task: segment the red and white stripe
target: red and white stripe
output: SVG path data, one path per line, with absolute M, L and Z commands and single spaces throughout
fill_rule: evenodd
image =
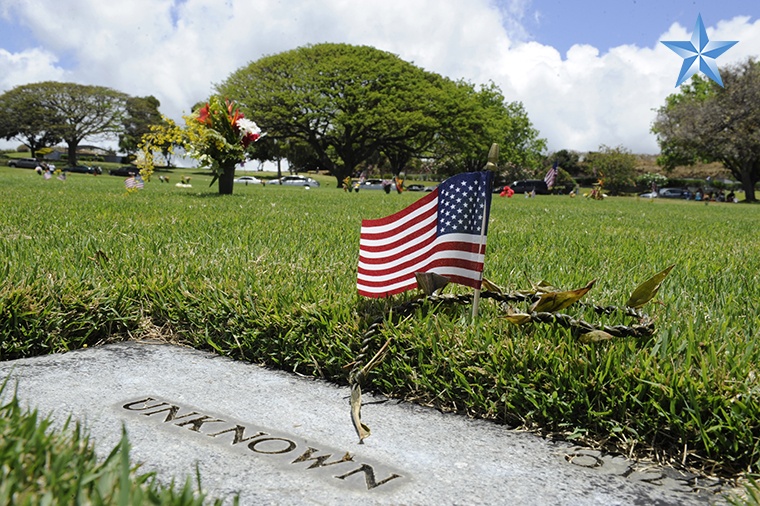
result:
M 418 287 L 415 277 L 415 272 L 431 272 L 447 277 L 453 282 L 480 289 L 485 251 L 485 237 L 476 234 L 452 233 L 437 236 L 439 194 L 437 189 L 410 206 L 388 217 L 371 220 L 362 220 L 357 285 L 359 294 L 368 297 L 385 297 Z

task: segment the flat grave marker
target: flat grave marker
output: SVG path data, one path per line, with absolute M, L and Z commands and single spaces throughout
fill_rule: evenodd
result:
M 474 504 L 567 505 L 710 504 L 721 501 L 715 482 L 698 483 L 698 478 L 671 470 L 645 467 L 622 458 L 550 441 L 490 423 L 364 394 L 363 419 L 374 433 L 360 445 L 350 419 L 349 388 L 237 361 L 206 352 L 173 345 L 142 342 L 126 342 L 60 354 L 0 363 L 0 379 L 11 378 L 5 396 L 16 390 L 23 405 L 38 409 L 42 416 L 50 415 L 58 427 L 70 416 L 82 422 L 103 457 L 120 441 L 122 426 L 128 431 L 132 461 L 143 463 L 142 472 L 155 471 L 162 481 L 183 480 L 199 470 L 203 488 L 210 496 L 230 500 L 239 493 L 241 504 L 404 504 L 419 505 Z M 698 494 L 690 490 L 705 486 Z

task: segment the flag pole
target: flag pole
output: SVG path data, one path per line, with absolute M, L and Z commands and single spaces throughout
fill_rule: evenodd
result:
M 489 151 L 488 160 L 484 170 L 495 170 L 497 167 L 499 148 L 498 144 L 493 143 Z M 481 291 L 480 284 L 482 284 L 483 274 L 481 270 L 479 287 L 475 290 L 473 298 L 472 319 L 473 325 L 477 317 L 479 308 L 480 293 Z M 488 210 L 484 209 L 480 233 L 478 254 L 482 250 L 485 242 L 485 234 L 487 222 Z M 486 191 L 490 192 L 491 188 L 487 188 Z

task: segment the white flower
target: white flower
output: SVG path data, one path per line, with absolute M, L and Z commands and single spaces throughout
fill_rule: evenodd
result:
M 238 127 L 244 135 L 254 134 L 254 135 L 262 133 L 260 129 L 255 122 L 245 118 L 241 118 L 236 121 L 237 128 Z

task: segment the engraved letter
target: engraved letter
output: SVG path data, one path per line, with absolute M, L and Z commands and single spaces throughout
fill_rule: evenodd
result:
M 292 462 L 292 464 L 307 461 L 315 461 L 306 469 L 311 469 L 316 468 L 353 461 L 353 457 L 348 452 L 339 460 L 331 462 L 324 462 L 332 456 L 331 454 L 313 457 L 310 455 L 320 450 L 309 447 L 302 455 Z
M 365 476 L 365 480 L 368 491 L 374 488 L 384 484 L 396 478 L 401 477 L 400 475 L 394 473 L 389 477 L 379 482 L 377 482 L 375 478 L 374 470 L 371 465 L 366 464 L 362 464 L 360 467 L 343 475 L 334 477 L 340 479 L 344 479 L 349 476 L 359 472 L 364 472 Z
M 137 408 L 133 408 L 132 406 L 142 404 L 146 404 L 151 401 L 155 399 L 148 397 L 138 401 L 136 401 L 123 405 L 124 409 L 132 411 L 140 411 L 168 404 L 165 402 L 160 403 L 152 406 L 145 406 Z
M 203 415 L 202 417 L 192 420 L 187 421 L 179 423 L 174 424 L 178 426 L 183 426 L 193 424 L 188 428 L 192 431 L 199 432 L 199 430 L 204 423 L 224 422 L 223 420 L 215 419 L 210 419 L 211 417 L 207 415 Z
M 244 438 L 245 426 L 240 425 L 236 425 L 234 428 L 230 428 L 213 434 L 208 434 L 208 436 L 213 437 L 229 432 L 234 431 L 234 438 L 232 444 L 233 445 L 253 439 L 260 436 L 268 435 L 268 433 L 263 432 L 259 432 L 253 436 L 247 437 L 249 438 Z
M 164 422 L 168 422 L 177 419 L 181 419 L 190 416 L 194 415 L 198 415 L 199 413 L 193 411 L 193 412 L 180 416 L 176 416 L 180 408 L 180 406 L 172 405 L 167 408 L 162 409 L 148 413 L 143 413 L 144 416 L 149 416 L 166 411 L 168 411 L 166 418 L 165 417 Z
M 249 449 L 255 452 L 265 454 L 277 454 L 288 453 L 296 448 L 296 444 L 292 441 L 282 438 L 271 437 L 273 438 L 265 438 L 257 440 L 252 442 L 248 445 Z M 285 449 L 281 450 L 273 451 L 261 451 L 256 449 L 256 446 L 261 443 L 266 441 L 283 441 L 289 444 Z

